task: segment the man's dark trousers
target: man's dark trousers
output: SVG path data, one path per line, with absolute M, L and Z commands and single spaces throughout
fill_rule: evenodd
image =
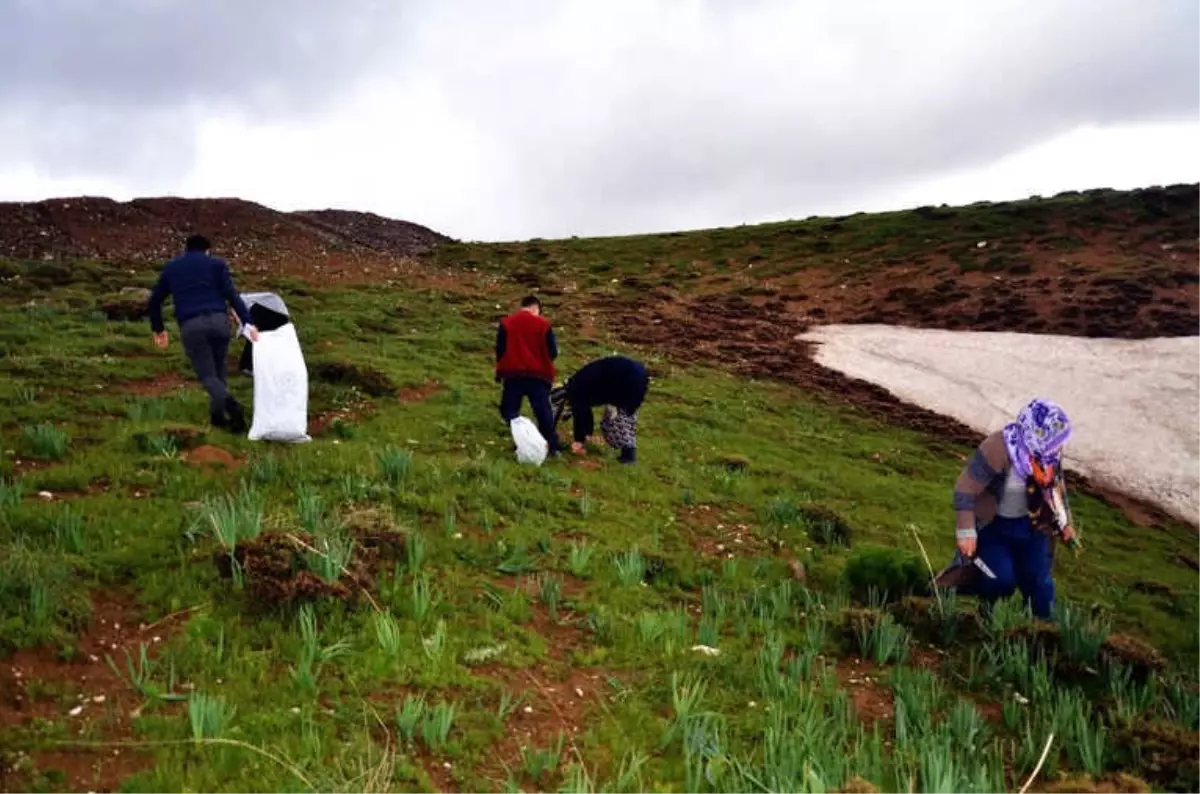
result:
M 227 357 L 231 339 L 230 320 L 223 311 L 203 314 L 190 318 L 181 324 L 180 331 L 182 345 L 190 360 L 197 376 L 209 396 L 211 417 L 220 417 L 224 415 L 230 396 L 227 386 Z
M 536 419 L 539 431 L 548 443 L 550 453 L 559 452 L 561 447 L 557 434 L 550 399 L 551 383 L 537 378 L 525 378 L 518 377 L 504 379 L 500 407 L 501 416 L 508 423 L 519 416 L 523 398 L 527 398 Z

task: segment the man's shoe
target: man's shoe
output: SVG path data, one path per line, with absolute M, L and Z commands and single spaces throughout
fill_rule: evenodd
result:
M 231 432 L 240 434 L 246 432 L 248 428 L 246 422 L 244 409 L 232 396 L 226 399 L 226 410 L 230 417 L 228 427 Z
M 636 452 L 635 448 L 624 448 L 618 460 L 618 462 L 622 464 L 632 464 L 636 463 Z
M 210 412 L 210 424 L 215 428 L 226 429 L 229 424 L 229 420 L 224 411 Z

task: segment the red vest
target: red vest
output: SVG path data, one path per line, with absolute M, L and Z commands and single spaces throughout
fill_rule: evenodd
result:
M 545 318 L 526 311 L 519 311 L 501 320 L 506 334 L 506 342 L 503 356 L 496 364 L 496 373 L 500 378 L 523 377 L 538 378 L 552 383 L 556 374 L 546 337 L 552 326 Z

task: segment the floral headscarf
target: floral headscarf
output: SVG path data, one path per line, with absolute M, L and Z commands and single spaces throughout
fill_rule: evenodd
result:
M 1047 469 L 1052 471 L 1057 468 L 1061 460 L 1061 452 L 1071 435 L 1071 423 L 1063 409 L 1053 401 L 1035 398 L 1019 412 L 1016 421 L 1007 425 L 1002 431 L 1010 460 L 1017 473 L 1025 479 L 1035 473 L 1035 469 Z

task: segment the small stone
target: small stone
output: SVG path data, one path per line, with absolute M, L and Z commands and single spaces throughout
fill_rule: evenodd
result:
M 523 712 L 526 714 L 531 714 L 533 713 L 533 709 L 532 707 L 527 705 L 523 708 Z
M 68 711 L 69 716 L 73 717 L 77 716 L 81 714 L 83 710 L 83 706 L 81 705 L 75 707 Z
M 454 533 L 453 538 L 457 540 L 461 540 L 463 538 L 463 534 L 461 532 L 458 532 Z
M 584 696 L 584 692 L 581 688 L 577 687 L 575 689 L 577 696 L 582 698 Z
M 692 651 L 701 653 L 706 656 L 713 657 L 720 654 L 720 650 L 714 647 L 705 645 L 696 645 L 691 648 Z
M 107 696 L 103 695 L 98 695 L 92 698 L 93 702 L 97 704 L 101 704 L 105 702 Z
M 41 491 L 38 493 L 38 497 L 44 500 L 48 501 L 53 499 L 54 497 L 53 493 L 46 491 Z
M 298 707 L 292 707 L 290 710 L 292 714 L 296 714 L 297 715 L 301 713 L 301 709 Z
M 449 762 L 444 762 L 443 765 L 444 769 L 449 770 L 452 768 L 452 764 Z
M 982 249 L 986 248 L 988 244 L 987 241 L 981 241 L 977 243 L 977 247 L 978 249 Z
M 748 707 L 753 708 L 757 707 L 757 705 L 756 701 L 749 701 L 748 706 Z

